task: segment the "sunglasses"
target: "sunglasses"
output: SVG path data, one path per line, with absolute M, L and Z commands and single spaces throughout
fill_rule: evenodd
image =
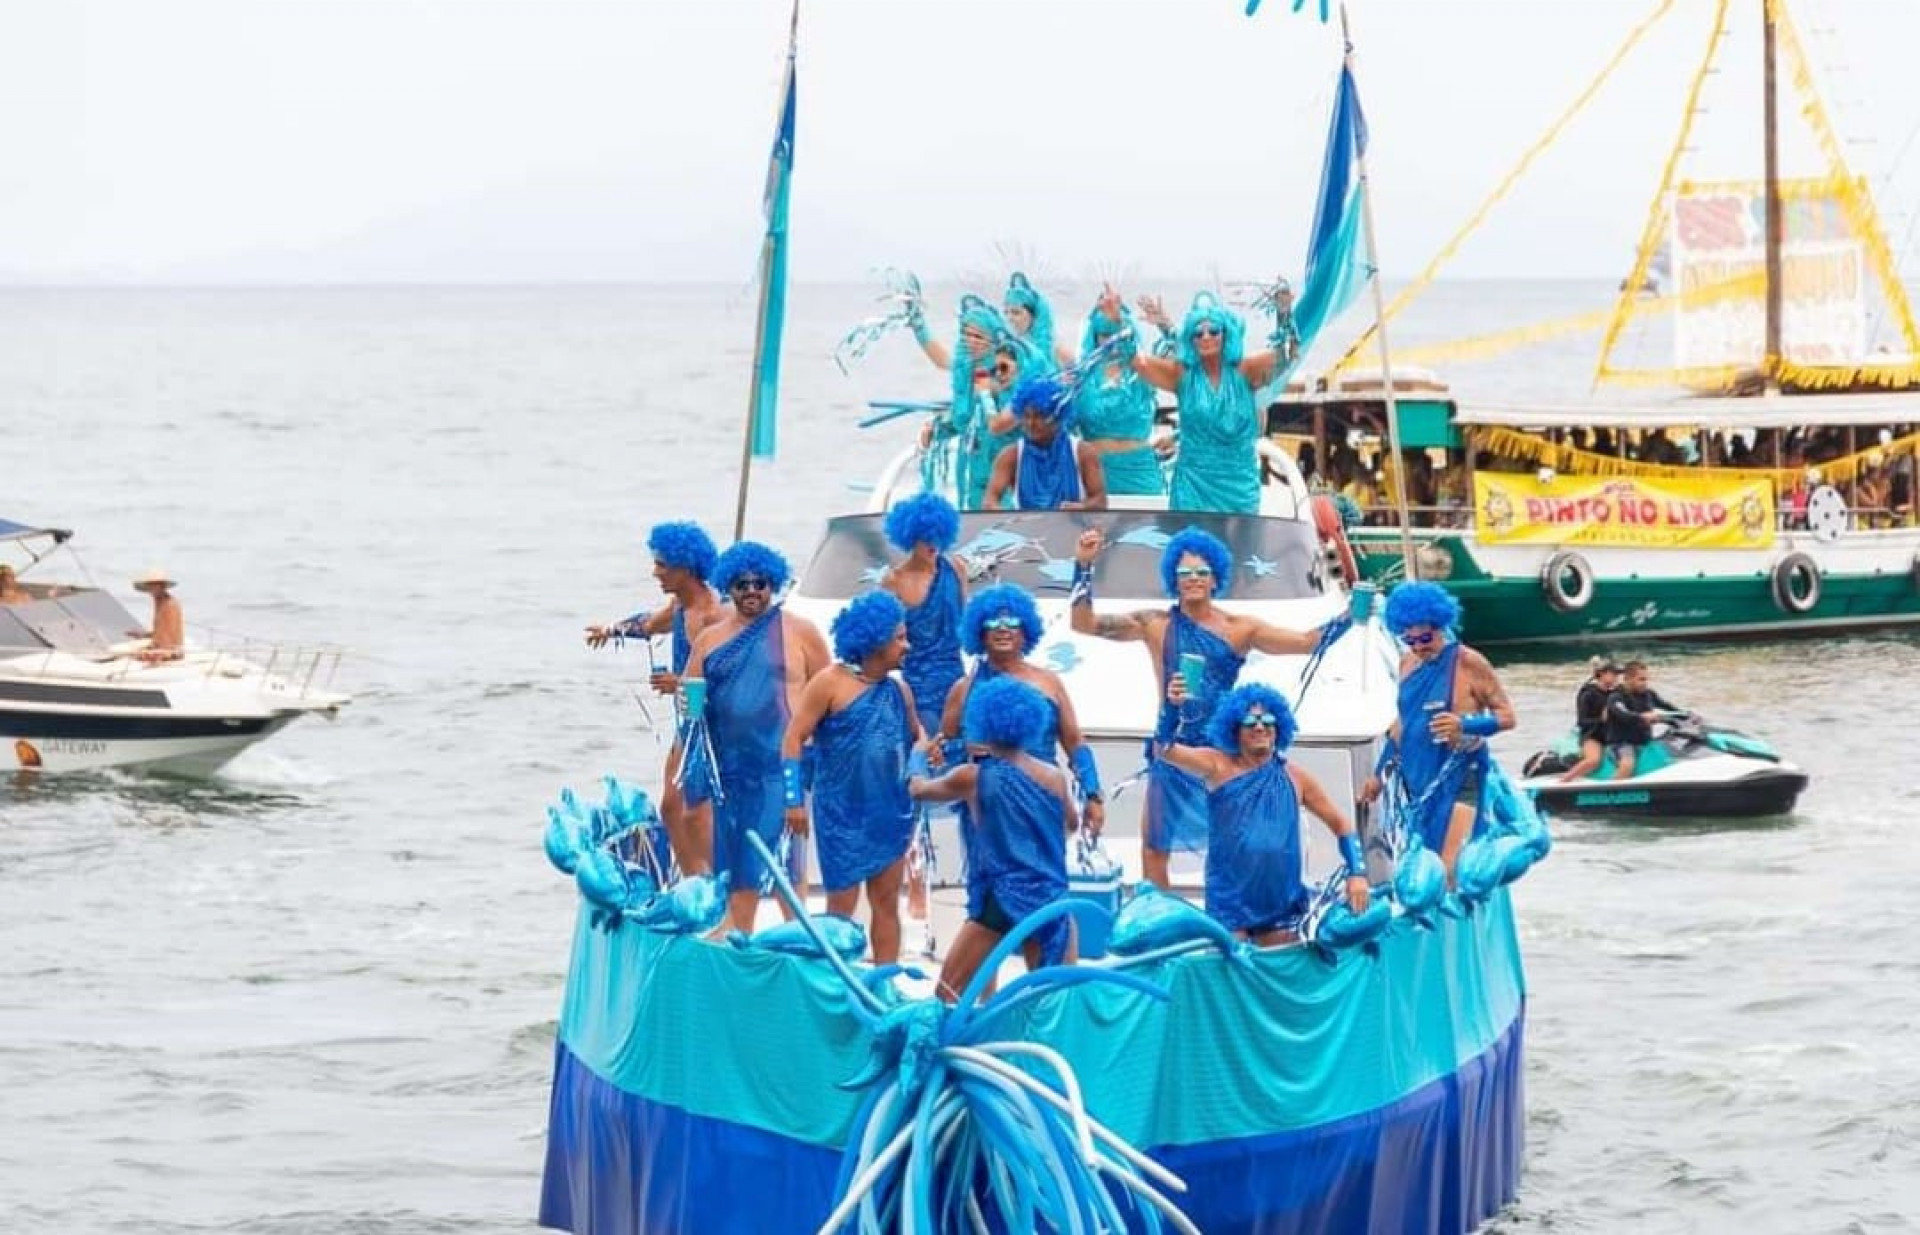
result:
M 751 576 L 746 576 L 735 579 L 729 586 L 729 590 L 734 592 L 755 591 L 770 591 L 772 587 L 771 581 L 765 577 Z
M 1195 338 L 1205 337 L 1209 338 L 1214 337 L 1218 337 L 1222 335 L 1222 329 L 1216 326 L 1202 326 L 1195 329 L 1193 333 Z
M 1211 567 L 1202 565 L 1200 566 L 1181 566 L 1176 568 L 1175 573 L 1176 577 L 1180 579 L 1211 578 L 1213 574 Z
M 1240 728 L 1260 728 L 1277 729 L 1277 718 L 1269 714 L 1250 714 L 1243 717 L 1240 722 Z
M 1402 634 L 1403 641 L 1411 647 L 1425 647 L 1441 637 L 1438 631 L 1430 630 L 1420 634 Z
M 1022 628 L 1023 622 L 1020 617 L 1012 615 L 1003 615 L 986 619 L 982 623 L 983 628 L 987 630 L 1012 630 Z

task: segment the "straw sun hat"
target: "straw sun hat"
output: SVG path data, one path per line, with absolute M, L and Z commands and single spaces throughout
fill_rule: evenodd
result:
M 143 590 L 151 586 L 175 586 L 177 582 L 170 575 L 167 571 L 156 566 L 141 575 L 134 581 L 134 587 L 138 590 Z

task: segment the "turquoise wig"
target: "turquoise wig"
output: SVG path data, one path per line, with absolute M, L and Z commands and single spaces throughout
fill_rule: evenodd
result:
M 1034 351 L 1038 352 L 1042 358 L 1050 359 L 1054 352 L 1054 326 L 1049 303 L 1045 297 L 1037 291 L 1023 272 L 1016 271 L 1011 275 L 1004 299 L 1006 306 L 1023 308 L 1032 315 L 1032 326 L 1024 337 Z
M 1010 676 L 1000 676 L 976 684 L 969 690 L 963 716 L 964 733 L 968 742 L 1000 748 L 1025 749 L 1037 740 L 1050 719 L 1050 703 L 1039 690 Z
M 1032 596 L 1022 588 L 1010 583 L 1002 583 L 980 590 L 969 599 L 962 618 L 962 637 L 964 649 L 970 654 L 981 655 L 985 652 L 984 623 L 990 618 L 1008 615 L 1019 617 L 1025 641 L 1025 649 L 1029 651 L 1038 645 L 1044 632 L 1044 626 Z
M 1404 582 L 1393 589 L 1387 601 L 1384 617 L 1387 628 L 1397 636 L 1414 626 L 1425 625 L 1450 634 L 1457 626 L 1461 613 L 1459 602 L 1440 584 L 1424 582 Z
M 938 552 L 947 552 L 957 539 L 960 526 L 958 511 L 952 503 L 938 493 L 923 492 L 894 505 L 885 516 L 884 529 L 887 540 L 901 552 L 910 552 L 920 543 L 932 544 Z
M 1195 332 L 1201 325 L 1210 323 L 1223 329 L 1222 364 L 1237 365 L 1242 360 L 1244 353 L 1245 324 L 1243 318 L 1228 307 L 1212 292 L 1202 291 L 1195 296 L 1180 328 L 1179 341 L 1179 359 L 1190 368 L 1199 363 L 1199 357 L 1193 341 Z
M 776 595 L 784 588 L 790 577 L 789 564 L 780 553 L 761 543 L 749 541 L 741 541 L 731 546 L 720 555 L 714 566 L 712 580 L 720 590 L 726 591 L 737 578 L 749 575 L 761 575 L 769 580 Z
M 984 361 L 990 365 L 996 353 L 1015 344 L 1017 340 L 1001 313 L 978 295 L 968 294 L 961 297 L 958 314 L 959 326 L 954 343 L 950 369 L 952 403 L 950 415 L 956 427 L 963 428 L 972 421 L 975 406 L 974 367 L 983 361 L 968 353 L 964 336 L 967 328 L 971 327 L 985 334 L 989 341 L 989 349 Z
M 905 621 L 905 610 L 898 598 L 883 590 L 874 589 L 855 597 L 832 619 L 831 628 L 834 654 L 837 660 L 857 665 L 887 644 Z
M 1241 720 L 1257 706 L 1276 718 L 1275 742 L 1277 750 L 1287 750 L 1298 732 L 1297 722 L 1292 709 L 1284 697 L 1270 686 L 1254 683 L 1239 686 L 1222 697 L 1216 705 L 1208 724 L 1207 737 L 1209 745 L 1231 754 L 1238 752 Z
M 649 551 L 655 561 L 667 567 L 687 569 L 695 578 L 704 582 L 711 576 L 718 555 L 714 543 L 705 531 L 695 523 L 686 521 L 660 523 L 651 529 L 647 542 Z
M 1191 554 L 1201 557 L 1214 571 L 1215 597 L 1224 596 L 1230 591 L 1233 564 L 1227 546 L 1216 537 L 1198 528 L 1188 527 L 1170 539 L 1162 553 L 1160 571 L 1166 595 L 1173 598 L 1178 595 L 1177 567 L 1182 557 Z
M 1086 321 L 1081 340 L 1080 355 L 1083 359 L 1091 354 L 1105 341 L 1103 336 L 1109 336 L 1133 327 L 1131 310 L 1123 304 L 1121 308 L 1121 320 L 1117 322 L 1098 307 L 1091 311 Z

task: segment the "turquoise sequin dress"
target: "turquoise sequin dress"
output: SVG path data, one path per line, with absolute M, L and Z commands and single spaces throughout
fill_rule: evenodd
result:
M 1100 374 L 1081 388 L 1075 403 L 1075 429 L 1085 441 L 1129 440 L 1142 442 L 1137 450 L 1101 454 L 1107 492 L 1111 495 L 1160 495 L 1166 492 L 1165 479 L 1156 453 L 1143 442 L 1152 432 L 1155 407 L 1155 394 L 1147 383 L 1128 373 L 1115 380 Z
M 1236 365 L 1222 363 L 1220 383 L 1212 383 L 1198 364 L 1187 365 L 1179 389 L 1180 443 L 1173 476 L 1170 504 L 1173 509 L 1248 514 L 1259 513 L 1260 479 L 1255 444 L 1260 435 L 1260 421 L 1251 386 Z

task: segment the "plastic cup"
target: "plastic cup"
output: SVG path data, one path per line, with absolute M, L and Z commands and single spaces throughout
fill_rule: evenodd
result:
M 1197 702 L 1204 684 L 1205 666 L 1205 658 L 1199 654 L 1187 653 L 1180 656 L 1179 667 L 1186 693 L 1190 699 Z
M 1376 585 L 1366 582 L 1354 584 L 1350 592 L 1349 601 L 1349 611 L 1351 619 L 1355 624 L 1366 624 L 1370 619 L 1377 591 Z
M 681 679 L 681 688 L 688 717 L 697 717 L 703 715 L 706 701 L 706 684 L 703 678 L 693 677 L 686 677 Z

